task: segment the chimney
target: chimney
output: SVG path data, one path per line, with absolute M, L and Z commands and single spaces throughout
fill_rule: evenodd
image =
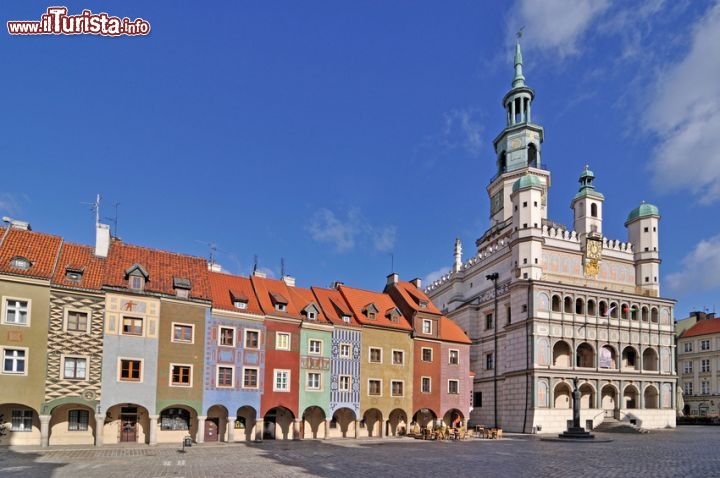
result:
M 106 258 L 108 255 L 110 243 L 110 226 L 105 224 L 97 223 L 96 226 L 96 234 L 95 255 L 99 257 Z
M 29 231 L 32 230 L 29 222 L 14 219 L 7 216 L 2 217 L 2 221 L 8 224 L 11 228 L 25 230 Z
M 252 275 L 256 277 L 263 278 L 267 278 L 267 273 L 256 269 L 256 270 L 253 271 Z
M 336 281 L 332 284 L 331 288 L 336 290 L 340 288 L 340 286 L 344 285 L 345 284 L 341 281 Z
M 418 289 L 421 289 L 421 286 L 422 282 L 420 278 L 415 278 L 410 281 L 410 283 L 413 285 Z
M 387 276 L 387 285 L 397 284 L 399 280 L 399 275 L 396 273 L 392 273 Z
M 213 262 L 208 262 L 208 270 L 212 272 L 222 272 L 222 268 L 221 265 Z
M 282 277 L 282 279 L 288 287 L 295 287 L 295 277 L 289 276 L 290 275 L 286 275 Z

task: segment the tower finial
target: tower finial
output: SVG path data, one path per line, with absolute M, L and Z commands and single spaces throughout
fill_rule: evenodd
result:
M 513 88 L 521 87 L 525 87 L 525 78 L 522 71 L 522 56 L 520 44 L 520 40 L 524 27 L 523 25 L 516 34 L 517 39 L 516 43 L 514 63 L 515 72 L 515 76 L 512 83 Z

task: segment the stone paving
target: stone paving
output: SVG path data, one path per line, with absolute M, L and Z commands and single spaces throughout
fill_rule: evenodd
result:
M 720 454 L 716 451 L 720 438 L 720 427 L 681 427 L 676 430 L 654 431 L 648 434 L 596 434 L 613 441 L 604 443 L 564 443 L 541 441 L 537 435 L 507 435 L 501 440 L 470 439 L 462 442 L 435 442 L 402 438 L 343 440 L 267 441 L 260 443 L 195 445 L 182 451 L 180 445 L 136 446 L 109 445 L 101 448 L 58 447 L 46 449 L 22 447 L 0 448 L 0 478 L 65 478 L 164 477 L 183 478 L 216 477 L 381 477 L 458 477 L 493 476 L 505 478 L 520 477 L 643 477 L 654 478 L 683 476 L 694 477 L 720 477 Z

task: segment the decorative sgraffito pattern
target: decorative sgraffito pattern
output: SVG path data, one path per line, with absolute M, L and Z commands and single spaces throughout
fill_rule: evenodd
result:
M 54 292 L 51 295 L 50 318 L 48 341 L 48 363 L 45 398 L 46 402 L 59 398 L 70 396 L 79 396 L 91 401 L 100 399 L 102 373 L 103 325 L 104 303 L 102 298 L 83 296 L 73 296 L 66 293 Z M 88 363 L 85 380 L 70 380 L 62 378 L 62 359 L 63 355 L 87 357 Z M 89 311 L 89 333 L 66 332 L 64 324 L 66 310 L 74 310 Z
M 358 417 L 360 409 L 360 358 L 361 336 L 360 330 L 337 329 L 333 331 L 332 342 L 331 375 L 330 410 L 332 415 L 336 410 L 344 407 L 352 409 Z M 340 391 L 338 381 L 340 375 L 348 375 L 353 378 L 350 391 Z M 340 344 L 350 344 L 352 348 L 351 357 L 347 358 L 340 357 Z

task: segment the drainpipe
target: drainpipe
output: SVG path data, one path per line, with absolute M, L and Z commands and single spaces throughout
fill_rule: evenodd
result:
M 497 384 L 498 350 L 498 298 L 497 296 L 498 292 L 497 281 L 500 275 L 496 272 L 486 275 L 486 280 L 493 280 L 494 294 L 494 312 L 493 316 L 494 324 L 494 346 L 493 374 L 494 412 L 494 428 L 498 428 Z

